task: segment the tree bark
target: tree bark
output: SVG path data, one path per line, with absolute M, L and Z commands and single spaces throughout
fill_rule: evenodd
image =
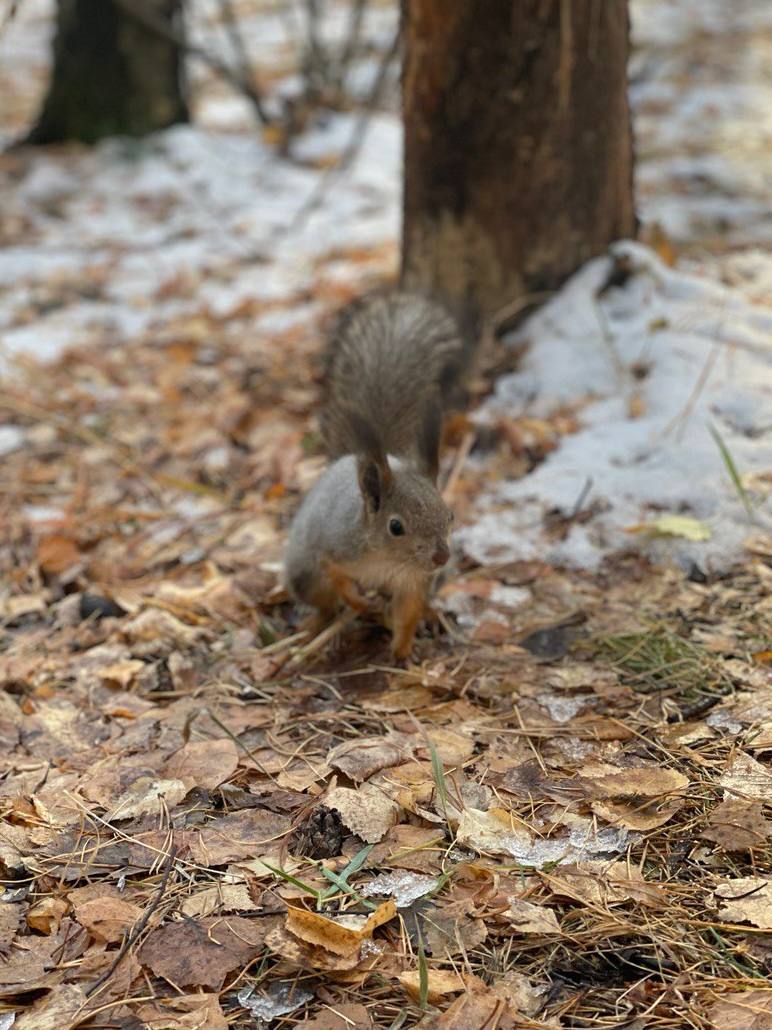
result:
M 429 292 L 445 302 L 470 333 L 485 319 L 523 296 L 554 290 L 585 260 L 604 251 L 611 241 L 636 234 L 632 189 L 632 143 L 626 72 L 629 44 L 627 0 L 403 0 L 405 171 L 402 280 L 405 286 Z
M 182 54 L 174 38 L 181 26 L 182 0 L 132 0 L 129 4 L 114 0 L 58 0 L 53 72 L 47 95 L 37 124 L 27 140 L 35 144 L 73 140 L 92 143 L 105 136 L 120 135 L 141 136 L 189 118 L 182 92 Z M 137 17 L 130 11 L 136 6 Z

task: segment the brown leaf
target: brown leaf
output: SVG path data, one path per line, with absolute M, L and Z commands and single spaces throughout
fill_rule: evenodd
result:
M 78 922 L 87 929 L 95 940 L 110 943 L 120 941 L 124 934 L 142 915 L 142 909 L 138 906 L 117 898 L 107 896 L 94 898 L 75 906 L 74 915 Z
M 772 1030 L 772 990 L 761 989 L 727 994 L 709 1010 L 710 1025 L 716 1030 Z
M 711 812 L 708 822 L 708 827 L 701 835 L 703 839 L 712 841 L 728 852 L 741 852 L 764 847 L 772 837 L 772 821 L 764 817 L 761 801 L 727 800 L 722 802 Z
M 487 930 L 483 920 L 471 917 L 472 904 L 467 898 L 449 904 L 432 906 L 424 913 L 424 926 L 427 943 L 432 955 L 436 958 L 466 954 L 475 948 L 487 938 Z
M 688 778 L 677 771 L 655 766 L 624 769 L 604 767 L 597 773 L 586 769 L 580 769 L 578 775 L 582 788 L 587 791 L 590 797 L 598 799 L 621 798 L 660 798 L 684 791 L 689 783 Z
M 32 1008 L 21 1014 L 14 1024 L 15 1030 L 67 1030 L 76 1025 L 76 1019 L 86 1005 L 87 999 L 83 988 L 74 984 L 66 984 L 58 987 L 34 1004 Z
M 461 975 L 451 970 L 428 969 L 428 990 L 427 999 L 429 1003 L 436 1004 L 449 994 L 456 994 L 466 990 L 466 984 Z M 420 971 L 407 971 L 399 975 L 398 980 L 405 990 L 415 1002 L 421 998 Z
M 260 952 L 265 935 L 264 928 L 259 920 L 250 920 L 236 915 L 168 923 L 150 934 L 139 953 L 140 961 L 156 975 L 164 978 L 176 987 L 197 986 L 219 991 L 228 973 L 245 965 Z
M 137 1011 L 137 1016 L 148 1030 L 227 1030 L 229 1024 L 224 1016 L 217 995 L 195 994 L 181 997 L 163 998 L 154 1003 L 140 1007 Z
M 498 1030 L 513 1030 L 516 1026 L 512 1013 L 506 1001 L 491 992 L 476 991 L 466 993 L 458 997 L 446 1011 L 429 1018 L 424 1025 L 430 1030 L 489 1030 L 494 1027 Z
M 547 907 L 535 904 L 516 898 L 511 898 L 508 911 L 504 915 L 508 920 L 513 931 L 520 934 L 534 934 L 556 936 L 562 933 L 554 911 Z
M 309 1030 L 367 1030 L 373 1025 L 368 1011 L 364 1005 L 355 1003 L 341 1005 L 337 1004 L 332 1008 L 326 1008 L 316 1017 L 303 1023 Z
M 20 903 L 6 903 L 0 905 L 0 957 L 6 954 L 18 931 L 24 911 L 24 906 Z
M 322 947 L 305 942 L 288 931 L 284 925 L 274 927 L 266 936 L 265 941 L 266 947 L 293 966 L 301 969 L 332 974 L 346 973 L 358 969 L 368 969 L 377 964 L 381 957 L 379 943 L 370 941 L 369 950 L 366 958 L 361 958 L 359 948 L 350 955 L 338 955 Z
M 30 928 L 44 935 L 48 935 L 56 932 L 68 908 L 67 902 L 60 898 L 50 896 L 44 898 L 32 907 L 27 914 L 27 923 Z
M 116 801 L 108 815 L 109 821 L 133 818 L 143 815 L 159 815 L 174 807 L 185 798 L 189 791 L 188 785 L 178 779 L 160 779 L 153 777 L 141 777 L 133 782 L 130 789 Z
M 377 927 L 391 920 L 396 914 L 396 903 L 392 900 L 387 900 L 367 916 L 351 915 L 343 915 L 333 919 L 316 912 L 293 906 L 288 909 L 286 928 L 297 937 L 304 941 L 324 948 L 337 955 L 346 956 L 357 954 L 362 941 L 371 937 Z
M 382 737 L 361 738 L 344 742 L 331 750 L 327 758 L 327 764 L 332 768 L 339 770 L 356 783 L 361 783 L 380 770 L 401 764 L 413 756 L 414 746 L 410 738 L 404 734 L 393 733 Z
M 357 790 L 346 788 L 336 788 L 324 797 L 324 806 L 338 812 L 344 825 L 364 841 L 373 844 L 381 840 L 398 819 L 398 806 L 382 792 L 370 784 L 365 784 Z
M 291 821 L 289 817 L 260 809 L 252 809 L 232 813 L 213 820 L 193 835 L 190 845 L 190 852 L 194 861 L 202 865 L 217 866 L 245 858 L 251 859 L 261 857 L 276 859 L 281 840 L 290 829 Z
M 772 929 L 772 880 L 760 877 L 740 877 L 728 881 L 718 886 L 714 892 L 714 900 L 719 907 L 719 917 L 727 922 L 746 922 L 763 929 Z
M 188 743 L 168 759 L 164 772 L 167 777 L 183 781 L 191 787 L 196 786 L 206 790 L 213 790 L 232 776 L 238 767 L 239 753 L 235 743 L 229 738 L 214 740 L 205 740 Z
M 719 780 L 720 785 L 724 787 L 731 796 L 743 799 L 752 799 L 772 804 L 772 775 L 766 767 L 748 755 L 738 750 L 731 757 L 724 773 Z

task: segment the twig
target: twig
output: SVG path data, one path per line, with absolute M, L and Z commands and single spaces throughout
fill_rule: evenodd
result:
M 171 871 L 177 852 L 177 847 L 173 844 L 168 853 L 164 866 L 162 878 L 154 898 L 141 917 L 124 940 L 114 960 L 104 974 L 85 991 L 86 997 L 91 997 L 112 975 L 128 951 L 132 947 L 158 907 L 165 893 Z
M 174 44 L 182 51 L 200 60 L 238 91 L 250 100 L 260 121 L 264 124 L 271 124 L 272 120 L 266 112 L 262 98 L 254 83 L 245 80 L 228 65 L 206 49 L 190 41 L 180 32 L 150 10 L 139 0 L 112 0 L 123 10 L 150 31 Z
M 231 0 L 220 0 L 223 21 L 239 66 L 241 82 L 247 83 L 251 92 L 249 96 L 255 106 L 261 120 L 265 124 L 270 124 L 272 120 L 265 109 L 262 96 L 255 85 L 255 77 L 252 72 L 250 59 Z
M 287 665 L 289 669 L 295 668 L 303 663 L 306 659 L 320 650 L 350 623 L 357 617 L 357 613 L 351 610 L 346 610 L 334 620 L 320 633 L 306 645 L 290 656 Z
M 345 45 L 339 59 L 336 77 L 336 87 L 342 93 L 347 74 L 359 44 L 364 15 L 370 0 L 352 0 L 348 28 Z
M 367 130 L 370 118 L 379 100 L 390 66 L 398 51 L 401 34 L 399 28 L 395 33 L 390 46 L 384 54 L 371 90 L 364 106 L 359 113 L 351 138 L 345 149 L 335 164 L 326 169 L 317 185 L 286 228 L 280 228 L 275 235 L 292 234 L 300 228 L 311 214 L 318 209 L 335 180 L 349 168 L 358 155 Z
M 454 494 L 457 483 L 475 440 L 475 433 L 469 430 L 463 437 L 455 455 L 454 463 L 442 492 L 443 498 L 446 503 L 450 503 Z

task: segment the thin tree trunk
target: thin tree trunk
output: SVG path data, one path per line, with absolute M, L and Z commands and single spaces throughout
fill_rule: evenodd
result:
M 41 143 L 75 140 L 91 143 L 105 136 L 118 135 L 141 136 L 189 118 L 181 89 L 182 56 L 175 40 L 154 30 L 130 12 L 130 5 L 108 0 L 58 0 L 53 72 L 48 92 L 37 124 L 30 134 L 28 142 Z M 182 0 L 132 0 L 139 10 L 173 30 L 178 28 L 182 12 Z
M 626 0 L 403 0 L 405 159 L 403 281 L 406 286 L 430 292 L 446 302 L 468 331 L 516 299 L 556 288 L 585 260 L 603 251 L 612 240 L 634 235 L 636 228 L 632 192 L 632 142 L 626 76 L 629 25 Z

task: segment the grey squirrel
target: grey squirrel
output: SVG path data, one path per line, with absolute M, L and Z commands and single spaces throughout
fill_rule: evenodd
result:
M 327 452 L 333 460 L 304 499 L 291 525 L 285 559 L 286 584 L 295 598 L 316 608 L 320 623 L 332 617 L 343 603 L 361 612 L 366 606 L 360 588 L 380 590 L 390 597 L 389 616 L 395 657 L 406 658 L 412 650 L 417 625 L 424 614 L 433 573 L 448 561 L 451 513 L 436 487 L 443 408 L 465 365 L 465 348 L 453 319 L 437 304 L 417 294 L 398 291 L 364 298 L 345 309 L 332 336 L 327 353 L 328 396 L 321 422 Z

